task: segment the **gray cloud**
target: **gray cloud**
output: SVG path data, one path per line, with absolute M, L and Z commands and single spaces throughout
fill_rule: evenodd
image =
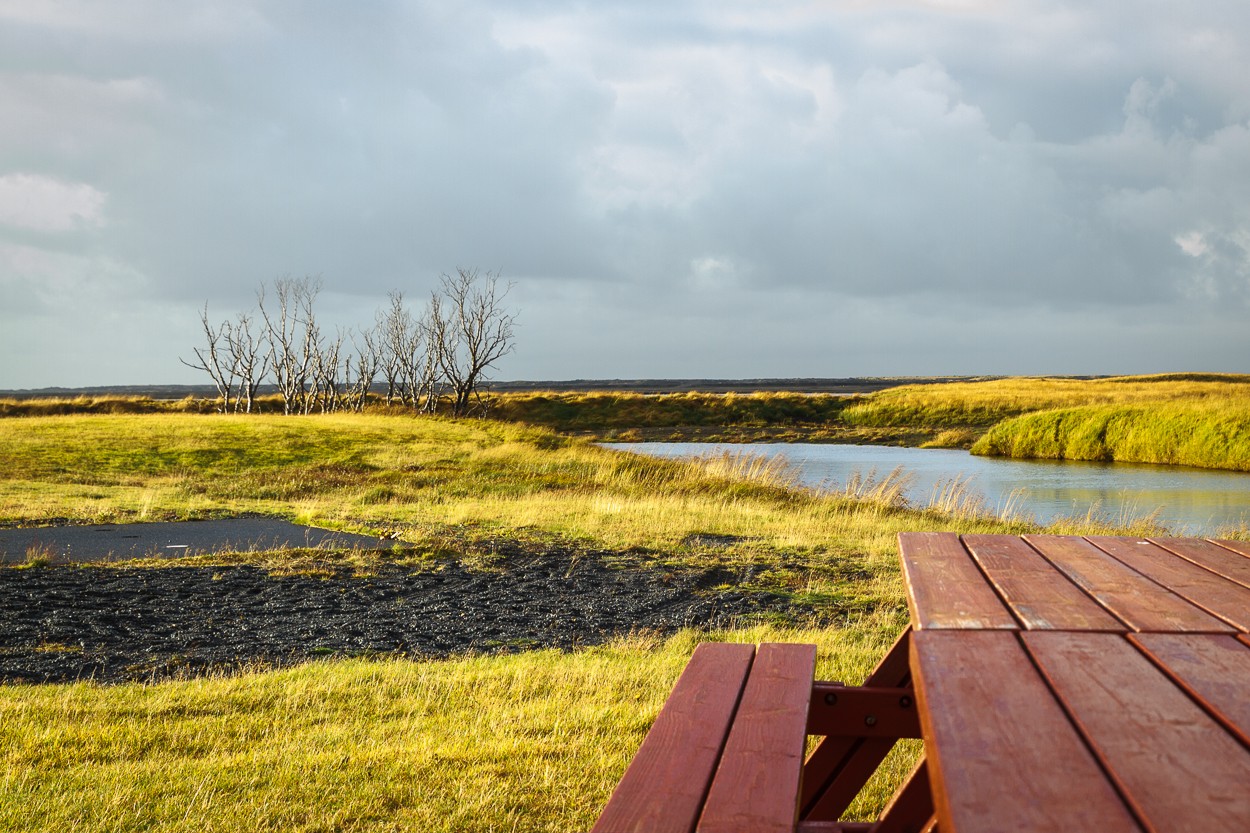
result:
M 322 274 L 343 324 L 364 323 L 392 286 L 418 296 L 457 264 L 500 270 L 517 282 L 522 342 L 503 373 L 513 377 L 1141 371 L 1179 367 L 1238 369 L 1250 343 L 1250 90 L 1250 10 L 1234 4 L 846 3 L 373 3 L 348 7 L 263 0 L 168 5 L 157 1 L 0 3 L 0 387 L 194 379 L 175 360 L 194 346 L 195 315 L 206 298 L 223 318 L 251 305 L 257 284 L 283 274 Z

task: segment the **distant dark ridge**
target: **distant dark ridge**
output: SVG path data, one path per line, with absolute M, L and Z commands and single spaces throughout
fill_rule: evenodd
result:
M 695 392 L 718 393 L 788 392 L 848 394 L 867 393 L 903 385 L 986 380 L 1004 378 L 1000 376 L 944 376 L 937 377 L 762 378 L 740 379 L 538 380 L 496 381 L 483 385 L 483 390 L 505 393 L 541 391 L 564 392 L 600 392 L 665 393 Z M 95 397 L 149 397 L 153 399 L 179 400 L 188 397 L 211 399 L 218 397 L 216 391 L 211 385 L 117 385 L 113 386 L 57 387 L 0 391 L 0 397 L 13 399 Z M 273 386 L 262 386 L 259 393 L 265 395 L 278 392 Z M 384 386 L 374 385 L 374 392 L 385 393 Z

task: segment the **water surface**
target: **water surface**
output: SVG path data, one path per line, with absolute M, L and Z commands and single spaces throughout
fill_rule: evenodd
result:
M 803 486 L 838 490 L 852 477 L 874 474 L 880 480 L 900 465 L 909 474 L 908 501 L 915 505 L 926 506 L 934 493 L 955 478 L 968 481 L 968 487 L 984 497 L 988 509 L 998 512 L 1011 509 L 1045 523 L 1060 517 L 1094 515 L 1111 521 L 1157 513 L 1156 518 L 1177 534 L 1211 535 L 1229 527 L 1250 526 L 1250 474 L 1166 466 L 1065 461 L 1039 461 L 976 457 L 965 451 L 840 444 L 627 443 L 607 445 L 612 448 L 663 457 L 687 458 L 725 451 L 784 457 L 797 471 Z

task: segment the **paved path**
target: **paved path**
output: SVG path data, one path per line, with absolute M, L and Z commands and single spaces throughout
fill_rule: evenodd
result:
M 0 563 L 20 563 L 33 553 L 50 555 L 55 562 L 111 560 L 145 557 L 172 557 L 219 552 L 305 548 L 335 550 L 387 548 L 392 542 L 385 539 L 302 526 L 272 518 L 247 517 L 199 521 L 0 529 Z

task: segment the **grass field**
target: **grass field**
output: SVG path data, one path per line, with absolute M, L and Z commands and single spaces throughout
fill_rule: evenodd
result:
M 1183 456 L 1186 465 L 1243 470 L 1249 465 L 1250 428 L 1244 416 L 1250 407 L 1250 376 L 1230 374 L 1167 374 L 1093 379 L 1020 377 L 936 384 L 912 384 L 855 396 L 774 392 L 745 394 L 677 393 L 672 394 L 543 392 L 487 394 L 482 401 L 491 420 L 550 428 L 565 435 L 605 441 L 814 442 L 852 442 L 976 449 L 976 453 L 1162 463 Z M 0 417 L 87 414 L 159 414 L 212 412 L 214 403 L 203 400 L 160 401 L 125 397 L 79 397 L 71 399 L 0 400 Z M 1089 421 L 1106 417 L 1119 422 L 1134 421 L 1131 441 L 1093 447 L 1084 437 L 1068 436 L 1068 430 L 1089 433 Z M 1203 442 L 1191 443 L 1183 455 L 1174 455 L 1176 420 L 1153 419 L 1170 408 L 1185 410 L 1184 430 L 1207 436 Z M 1018 417 L 1076 408 L 1096 408 L 1080 419 L 1043 417 L 1017 422 Z M 270 413 L 281 408 L 273 400 L 260 403 Z M 1043 423 L 1054 436 L 1053 441 L 1041 437 Z
M 641 634 L 601 648 L 436 661 L 358 659 L 315 663 L 289 670 L 147 685 L 0 686 L 0 830 L 315 830 L 562 831 L 587 827 L 616 782 L 697 639 L 812 641 L 819 645 L 821 676 L 860 681 L 906 622 L 894 537 L 901 530 L 1025 532 L 1030 525 L 983 517 L 976 502 L 953 497 L 942 507 L 903 507 L 890 480 L 851 487 L 852 494 L 819 496 L 794 488 L 787 470 L 751 457 L 719 456 L 688 464 L 610 451 L 542 429 L 490 421 L 458 421 L 391 415 L 284 417 L 164 413 L 50 416 L 0 420 L 0 522 L 168 520 L 259 512 L 294 520 L 375 533 L 398 531 L 412 548 L 388 557 L 407 559 L 471 558 L 489 568 L 490 541 L 499 537 L 574 540 L 636 556 L 661 569 L 668 563 L 714 563 L 749 568 L 755 581 L 817 611 L 837 610 L 837 626 L 815 631 L 777 631 L 761 625 L 719 634 L 685 633 L 663 640 Z M 914 745 L 899 753 L 858 810 L 875 813 L 916 753 Z M 734 537 L 727 549 L 691 544 L 708 534 Z M 1054 530 L 1077 532 L 1096 528 L 1076 518 Z
M 494 397 L 491 412 L 495 418 L 546 425 L 555 429 L 610 440 L 808 441 L 867 442 L 965 448 L 984 455 L 1161 463 L 1239 470 L 1250 470 L 1250 376 L 1222 374 L 1175 374 L 1098 379 L 1024 378 L 901 386 L 858 397 L 767 393 L 739 394 L 520 394 Z

